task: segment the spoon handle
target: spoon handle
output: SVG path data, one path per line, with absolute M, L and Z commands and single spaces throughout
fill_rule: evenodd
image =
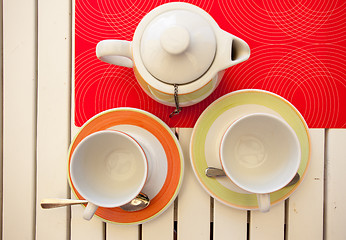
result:
M 208 167 L 205 171 L 206 176 L 211 177 L 225 176 L 225 174 L 223 170 L 218 168 L 210 167 Z M 295 184 L 300 180 L 300 176 L 299 173 L 296 173 L 296 174 L 292 180 L 284 187 L 287 187 Z
M 40 204 L 42 208 L 47 209 L 60 207 L 73 205 L 89 203 L 88 202 L 87 200 L 83 200 L 65 199 L 43 199 Z

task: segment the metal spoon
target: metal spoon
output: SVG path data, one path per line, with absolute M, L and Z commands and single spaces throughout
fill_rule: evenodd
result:
M 223 170 L 218 168 L 210 167 L 208 167 L 205 171 L 206 176 L 211 177 L 213 177 L 226 176 Z M 295 184 L 300 180 L 300 176 L 299 173 L 296 173 L 296 174 L 292 180 L 284 187 L 287 187 Z
M 211 177 L 226 176 L 225 172 L 221 169 L 212 167 L 207 167 L 209 168 L 206 168 L 205 172 L 206 176 Z
M 72 205 L 83 204 L 89 203 L 88 202 L 87 200 L 83 200 L 65 199 L 43 199 L 40 204 L 43 209 L 47 209 L 60 207 Z
M 80 204 L 85 204 L 89 202 L 86 200 L 63 199 L 43 199 L 41 202 L 41 207 L 45 209 L 55 208 L 60 207 L 73 205 Z M 137 197 L 128 203 L 119 207 L 123 209 L 123 210 L 132 212 L 133 211 L 137 211 L 141 210 L 145 208 L 149 205 L 150 201 L 149 197 L 145 194 L 144 193 L 140 193 Z
M 128 203 L 124 205 L 120 206 L 120 208 L 126 211 L 133 212 L 133 211 L 137 211 L 141 210 L 145 208 L 150 204 L 150 200 L 148 196 L 146 194 L 142 193 L 141 193 L 137 195 L 137 197 Z

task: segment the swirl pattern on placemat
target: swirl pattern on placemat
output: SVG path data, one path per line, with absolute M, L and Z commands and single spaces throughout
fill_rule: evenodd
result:
M 289 43 L 303 40 L 309 42 L 317 42 L 326 43 L 343 41 L 346 32 L 345 23 L 345 3 L 342 1 L 330 1 L 326 0 L 310 1 L 292 0 L 294 1 L 272 1 L 268 0 L 258 1 L 253 0 L 249 1 L 241 0 L 228 1 L 224 0 L 219 0 L 220 8 L 228 23 L 239 31 L 243 35 L 247 36 L 255 41 L 267 44 L 270 43 L 278 44 L 283 43 Z
M 298 40 L 302 40 L 311 41 L 311 39 L 306 39 L 313 36 L 313 40 L 314 42 L 318 41 L 325 42 L 325 40 L 335 42 L 342 41 L 345 35 L 345 28 L 342 23 L 345 18 L 345 11 L 341 12 L 342 8 L 337 5 L 337 1 L 324 0 L 314 1 L 303 1 L 299 0 L 291 1 L 271 1 L 267 0 L 263 2 L 268 14 L 274 23 L 287 35 Z M 329 36 L 325 36 L 327 32 Z M 327 24 L 332 23 L 334 24 Z
M 75 32 L 77 36 L 89 42 L 96 43 L 102 39 L 113 38 L 118 39 L 131 40 L 134 32 L 141 19 L 152 9 L 160 5 L 172 1 L 162 0 L 153 1 L 131 0 L 119 0 L 115 1 L 111 0 L 87 0 L 89 1 L 76 0 L 75 20 L 76 28 Z M 213 1 L 191 0 L 190 3 L 200 6 L 207 11 L 211 8 Z

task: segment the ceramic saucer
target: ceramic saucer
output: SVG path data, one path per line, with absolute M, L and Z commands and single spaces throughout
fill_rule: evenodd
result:
M 300 181 L 296 184 L 290 187 L 286 187 L 270 194 L 272 205 L 286 199 L 294 192 L 301 183 L 306 173 L 310 159 L 310 138 L 308 128 L 306 122 L 298 111 L 293 105 L 283 98 L 273 93 L 267 91 L 250 89 L 252 90 L 239 90 L 226 95 L 218 99 L 209 106 L 201 115 L 195 124 L 190 143 L 190 158 L 194 172 L 198 180 L 206 191 L 213 197 L 219 201 L 229 206 L 236 208 L 250 210 L 258 209 L 256 194 L 250 194 L 242 190 L 232 183 L 227 177 L 208 178 L 205 174 L 206 167 L 214 167 L 221 168 L 218 152 L 221 138 L 230 123 L 245 115 L 253 113 L 271 113 L 285 120 L 293 129 L 297 135 L 301 146 L 301 163 L 298 172 L 301 177 Z
M 155 116 L 145 111 L 132 108 L 116 108 L 99 113 L 83 125 L 71 144 L 69 152 L 69 164 L 73 151 L 82 139 L 94 132 L 107 129 L 114 129 L 126 132 L 137 139 L 148 156 L 149 172 L 147 182 L 142 191 L 148 195 L 151 200 L 150 205 L 146 208 L 140 211 L 134 212 L 127 212 L 119 208 L 98 208 L 96 215 L 104 221 L 121 224 L 140 224 L 150 220 L 158 216 L 166 210 L 175 199 L 179 191 L 182 182 L 184 162 L 181 148 L 177 139 L 171 130 L 165 123 Z M 68 177 L 71 188 L 78 199 L 83 199 L 74 186 L 70 177 L 70 168 L 68 163 Z

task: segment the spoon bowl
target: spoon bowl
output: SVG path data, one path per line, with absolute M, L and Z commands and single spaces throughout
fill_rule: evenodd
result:
M 146 194 L 142 193 L 139 193 L 137 197 L 128 203 L 124 205 L 120 206 L 120 208 L 126 211 L 130 212 L 137 211 L 141 210 L 145 208 L 150 204 L 150 200 L 148 196 Z

